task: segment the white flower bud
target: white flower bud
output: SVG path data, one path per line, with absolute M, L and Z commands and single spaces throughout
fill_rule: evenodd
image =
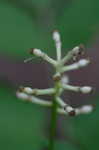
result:
M 33 49 L 33 54 L 39 57 L 42 57 L 43 56 L 43 52 L 39 49 Z
M 54 31 L 53 34 L 53 40 L 55 40 L 57 42 L 61 41 L 60 40 L 60 35 L 58 31 Z
M 73 48 L 72 51 L 74 54 L 78 54 L 79 52 L 79 46 L 77 46 Z
M 70 116 L 75 116 L 76 114 L 75 109 L 68 105 L 65 109 L 65 110 L 69 115 Z
M 66 110 L 68 113 L 74 110 L 71 106 L 67 106 L 66 109 Z
M 86 113 L 84 114 L 89 113 L 93 111 L 93 106 L 91 105 L 84 105 L 86 106 L 82 106 L 80 110 L 81 112 L 82 113 Z
M 92 87 L 86 86 L 85 87 L 81 87 L 80 90 L 82 93 L 86 94 L 91 92 L 92 91 Z
M 30 87 L 25 87 L 23 91 L 27 93 L 28 94 L 32 94 L 32 90 L 33 91 Z
M 63 75 L 65 76 L 62 76 L 61 81 L 63 84 L 68 84 L 69 82 L 69 77 L 67 75 Z
M 26 94 L 21 92 L 17 92 L 16 95 L 17 97 L 25 101 L 26 100 L 27 100 L 29 96 Z
M 66 105 L 65 107 L 64 105 L 64 110 L 71 116 L 75 116 L 75 109 L 68 105 Z
M 79 67 L 83 67 L 89 64 L 91 62 L 87 59 L 81 59 L 78 63 Z

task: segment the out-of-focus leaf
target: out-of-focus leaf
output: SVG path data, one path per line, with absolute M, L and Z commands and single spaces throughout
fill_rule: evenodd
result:
M 41 0 L 43 1 L 37 0 L 29 0 L 33 2 L 32 3 L 38 6 L 43 7 L 41 6 L 46 7 L 44 6 L 48 7 L 50 5 L 51 1 L 49 0 Z
M 61 32 L 62 30 L 64 45 L 63 43 L 63 47 L 67 48 L 71 48 L 81 43 L 87 44 L 93 37 L 97 32 L 99 27 L 99 1 L 97 0 L 74 0 L 76 1 L 72 1 L 72 3 L 68 8 L 64 9 L 62 17 L 59 18 L 61 19 L 56 22 L 59 22 L 59 28 Z
M 42 148 L 43 147 L 44 147 L 45 142 L 43 126 L 44 120 L 44 108 L 28 103 L 21 102 L 21 100 L 18 100 L 15 95 L 15 91 L 14 91 L 8 87 L 5 86 L 4 87 L 2 83 L 2 87 L 0 84 L 0 149 L 6 150 L 21 150 L 21 149 L 25 150 L 29 149 L 30 150 L 37 150 Z
M 99 136 L 99 111 L 98 106 L 99 108 L 99 103 L 97 103 L 97 107 L 95 107 L 95 109 L 91 114 L 87 115 L 82 115 L 78 116 L 73 119 L 71 119 L 71 129 L 72 135 L 71 135 L 74 140 L 84 149 L 88 150 L 92 150 L 94 149 L 96 150 L 99 146 L 99 140 L 98 142 Z M 99 95 L 96 99 L 98 100 L 99 99 Z
M 74 145 L 70 143 L 69 143 L 66 141 L 56 141 L 55 146 L 55 150 L 78 150 L 78 148 Z
M 0 51 L 6 54 L 13 55 L 19 57 L 21 56 L 26 57 L 26 56 L 28 52 L 26 52 L 28 49 L 33 47 L 33 48 L 37 47 L 42 49 L 46 47 L 47 39 L 45 43 L 46 36 L 45 33 L 43 33 L 42 29 L 37 26 L 37 23 L 36 25 L 32 19 L 31 21 L 31 17 L 30 17 L 21 11 L 17 8 L 14 8 L 13 5 L 9 5 L 8 3 L 2 3 L 0 2 L 0 37 Z

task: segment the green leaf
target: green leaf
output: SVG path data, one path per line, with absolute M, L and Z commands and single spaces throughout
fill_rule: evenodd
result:
M 71 48 L 81 43 L 88 44 L 95 34 L 97 34 L 99 23 L 99 1 L 97 0 L 75 0 L 77 1 L 72 1 L 71 5 L 69 5 L 69 7 L 63 10 L 63 14 L 58 21 L 59 25 L 59 28 L 63 35 L 62 35 L 64 43 L 63 46 L 66 48 Z
M 76 142 L 78 142 L 84 150 L 85 149 L 90 150 L 97 149 L 98 146 L 99 148 L 99 140 L 98 142 L 99 136 L 99 111 L 98 107 L 99 109 L 99 104 L 98 102 L 99 96 L 97 97 L 96 98 L 97 102 L 93 101 L 97 104 L 96 105 L 95 109 L 91 114 L 87 115 L 82 115 L 75 117 L 72 121 L 71 119 L 72 132 L 71 130 L 72 134 L 72 138 L 74 138 Z
M 35 23 L 35 18 L 31 19 L 31 17 L 20 9 L 16 7 L 16 8 L 12 5 L 8 3 L 4 3 L 0 2 L 0 19 L 1 17 L 0 24 L 0 51 L 6 55 L 11 55 L 18 58 L 22 57 L 26 58 L 26 55 L 28 58 L 28 50 L 29 48 L 33 48 L 37 47 L 38 48 L 45 49 L 46 45 L 47 42 L 46 37 L 43 32 L 41 28 Z M 46 43 L 45 41 L 46 39 Z
M 76 148 L 76 146 L 66 141 L 59 141 L 57 140 L 55 144 L 55 150 L 61 150 L 59 149 L 64 150 L 78 150 L 78 148 Z
M 44 114 L 45 114 L 44 110 L 45 109 L 40 107 L 29 103 L 25 103 L 20 100 L 16 98 L 15 91 L 16 90 L 6 86 L 2 85 L 0 85 L 0 148 L 4 150 L 8 149 L 13 150 L 19 150 L 23 149 L 25 150 L 30 149 L 28 150 L 36 149 L 34 150 L 40 149 L 45 146 L 45 138 L 43 129 L 44 119 Z

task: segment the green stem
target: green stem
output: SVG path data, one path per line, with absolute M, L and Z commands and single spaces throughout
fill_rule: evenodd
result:
M 54 150 L 55 138 L 56 129 L 57 117 L 57 110 L 56 112 L 57 108 L 57 104 L 55 100 L 54 99 L 53 103 L 51 117 L 51 124 L 50 131 L 49 144 L 49 150 Z
M 60 93 L 60 88 L 59 84 L 60 86 L 60 81 L 56 81 L 55 84 L 56 94 L 55 92 L 53 103 L 51 117 L 51 125 L 50 132 L 49 145 L 49 150 L 54 150 L 55 140 L 56 129 L 57 121 L 57 104 L 58 106 L 56 99 L 59 95 Z

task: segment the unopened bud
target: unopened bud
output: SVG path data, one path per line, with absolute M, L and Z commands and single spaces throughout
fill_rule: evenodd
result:
M 17 97 L 25 101 L 26 100 L 27 100 L 29 96 L 26 94 L 21 92 L 17 92 L 16 95 Z
M 81 87 L 80 90 L 82 93 L 86 94 L 91 92 L 92 91 L 92 87 L 86 86 L 85 87 Z
M 64 84 L 68 84 L 69 82 L 69 77 L 67 75 L 63 75 L 61 79 L 61 82 Z
M 67 105 L 64 107 L 64 110 L 71 116 L 75 116 L 75 111 L 71 106 Z
M 53 33 L 53 40 L 57 41 L 56 42 L 60 41 L 60 35 L 58 31 L 56 29 Z
M 79 44 L 81 45 L 77 46 L 72 50 L 73 54 L 73 60 L 76 61 L 76 60 L 79 55 L 83 55 L 84 53 L 84 49 L 85 49 L 83 44 Z
M 84 114 L 89 113 L 93 111 L 93 106 L 91 105 L 84 105 L 86 106 L 82 106 L 80 110 L 81 112 L 82 113 L 86 113 Z
M 32 94 L 32 89 L 30 87 L 26 87 L 22 90 L 28 94 Z
M 79 53 L 79 46 L 77 46 L 72 49 L 74 50 L 72 50 L 75 55 Z
M 79 59 L 78 65 L 79 63 L 79 67 L 83 67 L 88 65 L 90 62 L 88 59 L 81 59 L 80 61 Z
M 37 48 L 33 49 L 33 47 L 30 51 L 30 53 L 36 55 L 34 56 L 42 57 L 43 53 L 40 49 L 35 49 Z

